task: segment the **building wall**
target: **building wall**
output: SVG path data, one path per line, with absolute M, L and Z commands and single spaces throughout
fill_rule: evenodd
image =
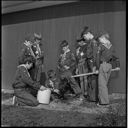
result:
M 74 51 L 76 40 L 80 35 L 81 30 L 85 26 L 89 26 L 95 35 L 106 32 L 110 33 L 112 43 L 115 48 L 116 52 L 119 57 L 121 64 L 121 69 L 119 73 L 112 73 L 111 78 L 109 85 L 109 93 L 114 92 L 125 92 L 126 78 L 126 67 L 125 63 L 126 57 L 125 52 L 126 54 L 126 48 L 125 31 L 126 25 L 125 20 L 126 22 L 125 2 L 123 1 L 107 1 L 109 2 L 101 1 L 90 1 L 86 2 L 82 2 L 62 5 L 43 8 L 35 9 L 32 10 L 13 13 L 3 15 L 2 18 L 2 88 L 11 88 L 11 84 L 14 76 L 17 64 L 17 59 L 20 49 L 21 44 L 23 43 L 24 39 L 27 34 L 36 32 L 42 34 L 43 40 L 43 47 L 45 55 L 44 66 L 45 64 L 45 73 L 50 69 L 56 69 L 56 65 L 58 57 L 59 51 L 59 45 L 62 40 L 66 39 L 69 43 L 72 50 Z

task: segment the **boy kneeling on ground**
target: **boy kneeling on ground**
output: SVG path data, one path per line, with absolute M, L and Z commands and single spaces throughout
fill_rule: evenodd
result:
M 61 98 L 60 97 L 60 92 L 59 87 L 60 81 L 56 76 L 56 75 L 55 71 L 51 69 L 51 71 L 50 69 L 47 73 L 48 79 L 46 81 L 45 86 L 51 90 L 51 98 L 49 99 L 53 100 Z
M 49 99 L 54 100 L 58 99 L 65 100 L 66 100 L 66 97 L 63 95 L 69 90 L 71 90 L 71 88 L 69 84 L 68 83 L 67 79 L 63 78 L 63 79 L 56 76 L 56 75 L 55 71 L 51 69 L 51 71 L 50 69 L 47 73 L 48 79 L 46 80 L 45 87 L 49 88 L 51 91 L 51 98 Z
M 28 57 L 24 58 L 23 62 L 21 62 L 23 63 L 19 65 L 16 71 L 15 77 L 14 81 L 12 85 L 14 89 L 14 96 L 16 97 L 15 100 L 14 105 L 22 105 L 20 106 L 24 105 L 22 106 L 26 105 L 31 106 L 36 106 L 40 103 L 36 100 L 38 99 L 32 95 L 29 90 L 31 89 L 29 88 L 32 88 L 36 90 L 40 90 L 38 89 L 43 90 L 47 88 L 41 85 L 35 81 L 32 80 L 28 71 L 31 67 L 32 68 L 34 61 L 35 61 L 33 57 L 31 56 Z

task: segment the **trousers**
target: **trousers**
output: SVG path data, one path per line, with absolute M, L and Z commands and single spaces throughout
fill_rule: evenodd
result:
M 98 100 L 98 76 L 96 75 L 91 75 L 89 76 L 88 77 L 88 86 L 87 90 L 88 94 L 88 100 L 91 101 L 97 102 Z
M 99 71 L 98 82 L 98 92 L 99 90 L 98 96 L 100 104 L 109 104 L 108 89 L 107 84 L 108 86 L 108 81 L 111 73 L 112 65 L 108 63 L 104 62 L 100 65 Z
M 72 75 L 71 71 L 66 71 L 62 73 L 61 74 L 61 78 L 66 78 L 68 82 L 73 90 L 75 94 L 81 94 L 81 90 L 78 84 L 74 78 L 70 76 L 72 76 Z
M 83 95 L 87 95 L 87 76 L 81 76 L 80 79 L 80 83 L 81 91 Z M 78 66 L 78 72 L 79 74 L 83 74 L 88 72 L 88 70 L 89 69 L 85 68 L 85 63 L 79 63 Z
M 14 89 L 14 95 L 15 95 L 17 99 L 17 103 L 21 105 L 21 106 L 24 105 L 33 106 L 37 106 L 39 103 L 36 98 L 36 97 L 33 96 L 28 90 L 24 89 Z

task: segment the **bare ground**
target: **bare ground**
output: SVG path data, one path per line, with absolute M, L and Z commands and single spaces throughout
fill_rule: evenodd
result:
M 126 126 L 126 100 L 119 97 L 111 100 L 111 105 L 106 107 L 97 107 L 95 103 L 85 101 L 82 103 L 75 99 L 75 100 L 69 99 L 71 100 L 60 102 L 61 101 L 56 102 L 52 102 L 48 105 L 41 105 L 38 107 L 23 107 L 15 106 L 11 105 L 11 102 L 12 94 L 2 94 L 2 104 L 2 115 L 1 122 L 2 126 L 86 126 Z

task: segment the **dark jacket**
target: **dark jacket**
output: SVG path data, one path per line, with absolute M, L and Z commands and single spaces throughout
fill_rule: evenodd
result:
M 86 44 L 82 46 L 78 46 L 76 50 L 76 57 L 77 63 L 79 63 L 86 60 L 87 56 L 86 51 L 87 53 L 87 44 Z M 82 56 L 82 54 L 83 54 L 83 55 Z
M 109 49 L 105 47 L 105 46 L 101 44 L 100 47 L 100 63 L 103 63 L 101 62 L 106 61 L 108 63 L 112 64 L 112 68 L 120 67 L 120 63 L 119 58 L 118 58 L 114 49 L 112 45 L 110 49 Z
M 12 85 L 14 89 L 19 88 L 24 88 L 31 87 L 37 90 L 39 90 L 41 85 L 38 83 L 32 80 L 28 72 L 28 71 L 24 66 L 20 65 L 20 67 L 19 65 L 15 75 L 14 81 Z
M 60 83 L 59 79 L 55 78 L 56 79 L 47 79 L 45 83 L 45 86 L 52 89 L 59 89 L 59 83 Z
M 66 66 L 71 67 L 67 70 L 70 70 L 72 72 L 76 67 L 76 59 L 74 55 L 71 51 L 67 52 L 65 55 L 63 54 L 60 55 L 58 62 L 59 71 L 62 72 L 66 71 L 67 69 L 66 70 L 64 66 Z
M 99 60 L 100 62 L 99 57 L 99 46 L 98 42 L 94 43 L 93 41 L 95 40 L 91 40 L 87 48 L 87 53 L 88 65 L 91 71 L 92 71 L 92 69 L 95 65 L 98 70 L 99 68 L 100 63 Z

